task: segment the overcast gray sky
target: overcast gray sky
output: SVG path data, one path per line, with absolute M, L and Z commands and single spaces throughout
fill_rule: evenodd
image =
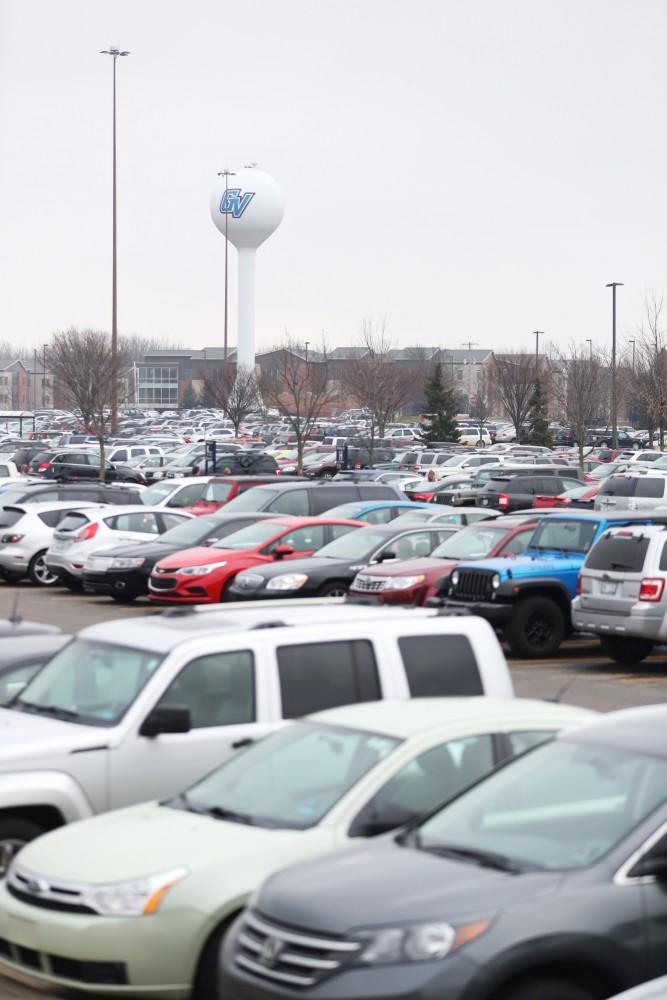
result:
M 217 170 L 255 160 L 284 188 L 288 208 L 280 228 L 258 252 L 257 342 L 266 347 L 286 330 L 313 342 L 323 329 L 334 346 L 354 342 L 363 316 L 385 313 L 397 344 L 533 347 L 535 328 L 563 347 L 572 338 L 606 340 L 610 329 L 609 281 L 619 280 L 619 332 L 630 337 L 640 320 L 642 297 L 648 288 L 664 288 L 667 256 L 666 139 L 667 3 L 663 0 L 408 0 L 189 0 L 0 0 L 0 338 L 37 346 L 65 325 L 110 328 L 111 208 L 111 64 L 98 51 L 115 43 L 132 51 L 118 66 L 119 218 L 119 329 L 202 346 L 222 344 L 223 240 L 209 218 L 209 196 Z M 235 254 L 233 249 L 231 327 L 235 331 Z

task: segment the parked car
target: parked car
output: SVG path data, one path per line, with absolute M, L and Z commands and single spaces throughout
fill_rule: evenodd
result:
M 100 453 L 91 449 L 90 451 L 58 451 L 50 460 L 42 475 L 45 479 L 53 479 L 59 482 L 69 482 L 83 480 L 100 480 Z M 110 463 L 105 463 L 104 482 L 108 483 L 117 482 L 141 483 L 143 478 L 137 470 L 123 465 Z
M 433 550 L 430 557 L 392 562 L 359 570 L 350 587 L 350 597 L 383 604 L 402 605 L 424 605 L 427 599 L 436 594 L 439 580 L 454 568 L 459 561 L 500 556 L 508 557 L 522 553 L 529 543 L 540 520 L 523 516 L 516 516 L 474 524 L 455 533 Z
M 72 512 L 57 525 L 45 558 L 46 568 L 58 577 L 59 581 L 70 589 L 81 590 L 84 566 L 88 558 L 99 549 L 158 536 L 193 516 L 187 513 L 140 506 L 131 506 Z
M 156 563 L 170 555 L 198 546 L 209 546 L 244 527 L 266 518 L 273 518 L 272 514 L 256 513 L 228 515 L 222 514 L 205 517 L 193 517 L 155 537 L 95 552 L 86 559 L 82 579 L 84 590 L 95 593 L 108 595 L 118 602 L 127 603 L 147 594 L 150 576 Z
M 168 479 L 154 484 L 143 490 L 140 501 L 148 506 L 189 511 L 197 515 L 211 513 L 240 495 L 262 484 L 284 485 L 285 478 L 288 484 L 293 481 L 304 482 L 301 477 L 281 477 L 279 481 L 274 475 L 260 476 L 223 476 L 212 475 Z
M 578 595 L 571 606 L 574 629 L 598 635 L 604 654 L 617 662 L 630 665 L 638 664 L 651 653 L 655 645 L 667 641 L 667 591 L 667 532 L 663 526 L 630 525 L 605 531 L 589 552 L 582 567 L 578 584 Z
M 571 478 L 565 478 L 560 472 L 555 475 L 531 474 L 508 477 L 501 473 L 491 479 L 477 495 L 475 501 L 477 506 L 501 510 L 508 513 L 529 509 L 533 504 L 536 496 L 551 495 L 555 496 L 581 485 L 580 480 L 576 479 L 574 470 Z
M 504 656 L 488 623 L 470 618 L 443 616 L 431 610 L 345 607 L 329 600 L 298 605 L 277 601 L 258 607 L 179 609 L 162 615 L 96 624 L 80 631 L 0 714 L 0 874 L 20 845 L 57 826 L 126 805 L 176 794 L 249 743 L 282 726 L 285 720 L 359 700 L 402 699 L 426 694 L 448 696 L 460 691 L 462 682 L 470 693 L 512 698 L 512 684 Z M 435 643 L 440 655 L 424 662 L 424 643 Z M 11 634 L 28 633 L 12 623 Z
M 104 484 L 100 482 L 56 484 L 47 484 L 37 481 L 12 484 L 9 489 L 0 493 L 0 505 L 47 503 L 62 501 L 76 503 L 83 501 L 99 504 L 119 505 L 140 504 L 143 493 L 143 487 L 137 485 L 113 484 Z
M 349 519 L 331 518 L 326 515 L 317 518 L 277 517 L 256 521 L 219 540 L 209 547 L 196 547 L 177 552 L 160 560 L 153 568 L 148 583 L 148 596 L 153 601 L 176 603 L 217 603 L 227 599 L 237 573 L 267 564 L 290 562 L 311 554 L 337 539 L 360 527 L 360 523 Z
M 569 469 L 565 473 L 562 467 L 556 465 L 532 464 L 528 467 L 524 464 L 514 464 L 504 463 L 480 468 L 468 479 L 445 481 L 434 498 L 435 502 L 456 505 L 475 505 L 477 498 L 489 483 L 499 477 L 511 478 L 515 477 L 554 476 L 561 477 L 570 473 L 573 478 L 579 477 L 578 469 Z
M 410 514 L 417 510 L 425 511 L 431 515 L 434 511 L 430 504 L 415 503 L 410 501 L 389 500 L 373 501 L 359 500 L 334 507 L 327 511 L 327 516 L 351 519 L 357 521 L 362 521 L 368 524 L 383 524 L 391 522 L 400 516 Z
M 305 861 L 271 876 L 229 932 L 224 943 L 220 996 L 257 1000 L 340 997 L 470 1000 L 598 1000 L 667 970 L 663 928 L 667 915 L 667 751 L 664 738 L 667 710 L 663 705 L 612 713 L 567 732 L 502 766 L 422 821 L 356 848 Z
M 0 932 L 9 945 L 0 955 L 0 967 L 25 970 L 27 948 L 40 953 L 49 941 L 49 967 L 38 966 L 37 980 L 92 994 L 104 974 L 98 951 L 100 936 L 111 939 L 118 970 L 113 982 L 115 996 L 131 995 L 136 988 L 159 996 L 217 998 L 217 964 L 221 939 L 252 893 L 278 868 L 338 848 L 349 848 L 431 811 L 501 763 L 554 736 L 556 732 L 596 717 L 584 709 L 531 701 L 453 697 L 364 703 L 337 708 L 296 721 L 239 754 L 176 797 L 101 816 L 52 832 L 27 847 L 13 865 L 5 886 L 0 889 Z M 74 971 L 96 967 L 98 972 L 83 983 Z M 145 885 L 145 890 L 121 896 L 123 884 Z M 45 888 L 37 895 L 29 887 L 38 878 Z M 26 925 L 30 928 L 18 937 L 11 927 Z M 59 899 L 58 909 L 45 907 L 43 902 Z M 151 893 L 160 893 L 159 901 L 149 907 Z M 68 955 L 69 968 L 57 959 Z M 73 894 L 60 902 L 70 886 Z M 42 903 L 38 923 L 33 916 Z M 150 907 L 150 919 L 140 919 Z
M 280 483 L 258 486 L 235 498 L 227 506 L 227 511 L 235 513 L 256 510 L 273 512 L 277 515 L 286 514 L 297 516 L 316 516 L 325 512 L 338 505 L 359 500 L 375 501 L 386 500 L 405 500 L 405 495 L 391 485 L 373 482 L 367 483 L 327 482 L 321 481 L 313 483 L 308 482 Z
M 414 525 L 394 523 L 364 527 L 344 537 L 331 542 L 309 558 L 290 561 L 288 566 L 274 565 L 253 568 L 239 573 L 229 589 L 229 598 L 235 600 L 250 600 L 269 599 L 278 595 L 299 597 L 342 596 L 346 594 L 357 572 L 364 567 L 392 560 L 405 560 L 428 555 L 444 540 L 459 529 L 454 525 Z
M 550 495 L 537 495 L 534 499 L 533 507 L 537 509 L 549 509 L 565 507 L 590 510 L 594 509 L 594 499 L 599 490 L 599 485 L 587 483 L 564 491 L 562 494 L 554 496 Z
M 667 474 L 653 475 L 632 474 L 628 472 L 621 475 L 613 475 L 603 480 L 594 502 L 594 510 L 607 511 L 626 509 L 631 510 L 652 510 L 661 503 L 667 503 Z
M 423 507 L 417 503 L 411 503 L 411 509 L 407 509 L 399 514 L 395 521 L 417 523 L 448 524 L 470 525 L 482 520 L 490 521 L 503 516 L 501 512 L 487 509 L 475 508 L 462 508 L 442 506 L 432 507 L 430 503 Z
M 88 509 L 96 512 L 100 509 L 90 502 L 57 502 L 4 506 L 0 511 L 0 576 L 13 583 L 27 576 L 32 583 L 41 586 L 52 586 L 58 582 L 58 577 L 47 568 L 45 559 L 47 551 L 53 539 L 54 530 L 73 512 Z

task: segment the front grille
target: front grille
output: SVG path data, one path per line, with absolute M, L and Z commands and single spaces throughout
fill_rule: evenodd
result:
M 153 574 L 161 575 L 171 573 L 176 573 L 180 571 L 180 568 L 163 568 L 158 565 L 154 567 Z
M 156 590 L 162 590 L 166 591 L 175 589 L 177 585 L 177 580 L 168 578 L 158 579 L 153 578 L 150 582 L 151 589 Z
M 363 576 L 358 576 L 354 583 L 354 588 L 356 591 L 369 592 L 380 592 L 385 588 L 386 582 L 386 578 L 381 577 Z
M 360 942 L 322 937 L 292 929 L 266 921 L 254 912 L 247 912 L 237 937 L 235 960 L 239 967 L 257 976 L 285 985 L 305 988 L 315 986 L 349 963 L 361 949 Z
M 459 569 L 458 574 L 458 580 L 456 586 L 452 586 L 451 595 L 454 599 L 471 600 L 489 600 L 493 593 L 491 582 L 496 572 L 487 570 L 475 569 Z

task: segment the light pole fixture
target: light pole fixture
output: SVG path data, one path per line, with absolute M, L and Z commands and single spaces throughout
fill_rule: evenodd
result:
M 305 358 L 306 366 L 308 363 L 308 350 L 310 342 L 309 341 L 305 341 Z
M 623 287 L 623 283 L 619 282 L 610 282 L 605 286 L 612 289 L 612 336 L 611 389 L 611 411 L 612 433 L 612 448 L 617 449 L 618 445 L 617 391 L 616 380 L 616 291 L 617 287 Z
M 113 65 L 113 73 L 112 150 L 112 328 L 111 332 L 112 376 L 111 421 L 111 432 L 115 433 L 117 428 L 118 388 L 117 312 L 117 206 L 116 183 L 116 63 L 118 58 L 128 56 L 130 52 L 111 46 L 108 50 L 101 50 L 100 54 L 106 54 L 112 57 Z
M 228 237 L 228 223 L 229 213 L 225 212 L 225 228 L 224 232 L 225 240 L 224 275 L 224 328 L 223 351 L 223 381 L 226 374 L 228 355 L 228 250 L 229 246 Z M 220 176 L 225 176 L 225 205 L 227 202 L 229 177 L 234 176 L 235 172 L 226 168 L 217 174 Z
M 636 343 L 635 339 L 632 339 L 627 342 L 632 345 L 632 371 L 633 377 L 635 374 L 635 359 Z
M 536 339 L 535 350 L 535 366 L 536 380 L 539 372 L 539 338 L 544 335 L 543 331 L 536 330 L 532 332 Z
M 593 361 L 592 360 L 593 354 L 592 339 L 587 337 L 586 341 L 589 345 L 589 360 Z

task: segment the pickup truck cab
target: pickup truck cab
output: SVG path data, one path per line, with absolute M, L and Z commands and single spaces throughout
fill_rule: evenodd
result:
M 600 512 L 577 511 L 564 513 L 545 514 L 523 554 L 514 558 L 495 558 L 458 564 L 451 574 L 440 582 L 438 600 L 451 610 L 467 609 L 473 614 L 482 616 L 501 632 L 513 656 L 525 658 L 547 657 L 556 652 L 565 636 L 572 630 L 571 603 L 576 594 L 578 577 L 588 551 L 607 528 L 632 523 L 649 523 L 662 520 L 659 515 L 606 515 Z
M 304 601 L 250 603 L 228 610 L 199 608 L 170 611 L 155 617 L 110 622 L 86 627 L 42 668 L 8 708 L 0 708 L 0 875 L 17 849 L 43 832 L 72 821 L 145 800 L 173 795 L 227 759 L 238 749 L 305 714 L 355 702 L 430 696 L 477 695 L 514 696 L 505 657 L 490 626 L 480 619 L 444 614 L 428 609 L 388 609 L 340 605 L 335 600 Z

